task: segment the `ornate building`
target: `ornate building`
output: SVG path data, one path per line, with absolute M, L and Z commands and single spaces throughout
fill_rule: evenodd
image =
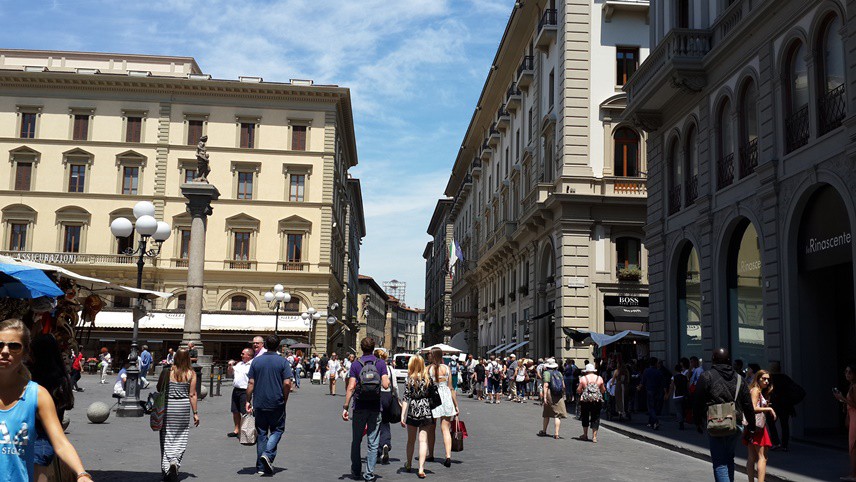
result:
M 708 360 L 715 347 L 727 346 L 734 358 L 766 367 L 775 361 L 803 387 L 844 387 L 843 368 L 856 352 L 856 316 L 852 232 L 856 217 L 856 174 L 852 147 L 856 134 L 856 91 L 851 87 L 856 79 L 856 7 L 852 1 L 818 0 L 754 0 L 714 1 L 652 1 L 651 24 L 652 53 L 625 88 L 629 98 L 627 116 L 648 131 L 649 188 L 646 240 L 650 255 L 652 292 L 650 305 L 652 354 L 671 360 L 694 354 Z M 804 403 L 797 405 L 796 434 L 827 440 L 844 426 L 835 400 L 824 390 L 809 390 Z M 811 363 L 821 359 L 825 369 L 815 370 Z
M 648 52 L 648 2 L 552 0 L 516 2 L 455 162 L 445 193 L 452 198 L 449 212 L 455 238 L 463 254 L 451 286 L 452 323 L 461 323 L 470 347 L 482 353 L 516 351 L 529 356 L 592 356 L 589 346 L 576 348 L 566 334 L 583 329 L 608 334 L 628 329 L 647 330 L 647 257 L 642 241 L 647 189 L 643 132 L 620 119 L 627 97 L 621 90 Z M 642 344 L 622 347 L 633 357 L 644 350 Z
M 451 294 L 452 282 L 449 272 L 449 249 L 453 241 L 453 226 L 450 210 L 452 206 L 452 200 L 446 199 L 440 199 L 437 203 L 427 231 L 432 238 L 423 252 L 423 257 L 426 261 L 425 294 L 425 325 L 424 342 L 429 346 L 438 343 L 447 343 L 462 327 L 458 324 L 453 323 L 451 309 Z
M 141 338 L 160 354 L 181 340 L 190 219 L 178 186 L 196 176 L 195 149 L 200 136 L 207 135 L 211 166 L 209 181 L 222 192 L 208 221 L 202 341 L 215 357 L 236 357 L 252 334 L 272 332 L 276 322 L 262 295 L 280 282 L 293 297 L 278 320 L 280 331 L 298 341 L 310 342 L 320 351 L 327 351 L 328 325 L 320 322 L 311 328 L 297 316 L 311 306 L 324 313 L 332 302 L 342 304 L 347 286 L 346 247 L 351 246 L 350 269 L 354 269 L 359 244 L 348 239 L 348 205 L 358 206 L 359 190 L 348 190 L 348 170 L 358 163 L 349 89 L 333 85 L 314 85 L 312 81 L 267 82 L 255 76 L 221 81 L 203 73 L 193 58 L 75 52 L 2 50 L 0 54 L 0 149 L 8 153 L 5 181 L 0 187 L 2 253 L 65 266 L 79 272 L 133 286 L 137 277 L 134 259 L 122 253 L 134 240 L 113 238 L 108 226 L 116 217 L 134 218 L 130 209 L 141 199 L 154 202 L 158 218 L 172 225 L 172 235 L 163 245 L 159 257 L 144 268 L 143 287 L 173 293 L 171 300 L 155 305 L 141 326 Z M 98 315 L 91 343 L 121 353 L 129 345 L 131 320 L 129 298 L 107 299 L 110 309 Z M 366 234 L 359 207 L 354 208 L 355 237 Z

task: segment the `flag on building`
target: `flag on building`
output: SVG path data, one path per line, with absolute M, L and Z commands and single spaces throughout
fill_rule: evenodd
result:
M 451 280 L 453 278 L 456 264 L 458 260 L 458 254 L 459 249 L 456 242 L 452 239 L 452 243 L 449 244 L 449 255 L 448 264 L 449 262 L 448 271 Z

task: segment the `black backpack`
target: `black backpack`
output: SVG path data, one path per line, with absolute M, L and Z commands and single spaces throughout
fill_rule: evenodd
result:
M 362 366 L 360 370 L 358 378 L 359 398 L 362 401 L 379 401 L 381 390 L 381 375 L 377 369 L 374 360 L 368 360 L 364 362 L 360 362 Z

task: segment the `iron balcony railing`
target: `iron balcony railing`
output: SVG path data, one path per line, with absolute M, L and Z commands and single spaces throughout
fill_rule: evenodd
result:
M 756 137 L 740 148 L 740 175 L 741 179 L 753 173 L 758 164 L 758 138 Z
M 721 189 L 732 184 L 734 180 L 734 154 L 731 153 L 717 160 L 717 189 Z
M 846 114 L 845 93 L 845 83 L 839 86 L 829 90 L 820 98 L 818 103 L 819 125 L 819 136 L 822 136 L 840 126 L 842 121 Z
M 507 92 L 506 100 L 507 100 L 516 95 L 518 96 L 522 94 L 520 90 L 517 86 L 516 84 L 512 84 L 509 88 Z
M 517 76 L 520 77 L 524 71 L 534 71 L 534 56 L 528 55 L 523 57 L 522 61 L 517 71 Z
M 809 137 L 809 117 L 808 104 L 806 104 L 788 117 L 785 121 L 786 133 L 785 131 L 786 151 L 789 153 L 807 144 Z
M 685 202 L 687 206 L 693 204 L 698 197 L 698 175 L 693 175 L 688 179 L 686 187 L 686 197 Z
M 539 33 L 543 28 L 545 26 L 553 26 L 557 25 L 557 9 L 546 9 L 539 22 L 538 29 Z
M 681 185 L 673 186 L 669 189 L 668 204 L 668 210 L 670 215 L 678 212 L 681 208 Z

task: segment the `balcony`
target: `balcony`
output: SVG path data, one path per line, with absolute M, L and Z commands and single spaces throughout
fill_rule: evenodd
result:
M 602 191 L 604 195 L 612 195 L 636 197 L 645 197 L 647 194 L 647 181 L 645 178 L 623 177 L 608 177 L 603 179 L 604 187 Z
M 606 0 L 602 7 L 604 22 L 609 23 L 616 12 L 625 11 L 633 14 L 640 13 L 647 13 L 649 9 L 649 0 Z
M 508 89 L 506 97 L 506 109 L 510 112 L 516 112 L 522 103 L 522 94 L 519 88 L 513 83 L 509 89 Z
M 734 180 L 734 154 L 732 153 L 720 158 L 717 162 L 717 189 L 722 189 L 732 184 Z
M 496 126 L 498 130 L 505 131 L 510 124 L 510 116 L 508 112 L 504 106 L 503 106 L 498 109 L 497 115 Z
M 668 194 L 668 211 L 669 215 L 677 213 L 681 208 L 681 186 L 679 185 L 677 186 L 673 186 L 669 189 Z
M 818 124 L 820 137 L 840 126 L 846 114 L 845 95 L 845 84 L 841 85 L 828 91 L 818 99 L 818 108 L 819 120 Z
M 500 139 L 500 133 L 496 127 L 496 122 L 490 127 L 489 132 L 488 144 L 491 148 L 495 148 L 499 145 Z
M 557 9 L 546 9 L 541 18 L 538 25 L 538 33 L 536 38 L 535 47 L 544 51 L 548 50 L 550 45 L 556 40 L 558 28 L 557 27 Z
M 136 257 L 132 256 L 117 254 L 90 254 L 80 253 L 46 252 L 10 251 L 0 251 L 0 254 L 24 260 L 57 265 L 130 265 L 136 263 Z M 158 257 L 151 260 L 157 265 Z
M 534 79 L 534 56 L 524 56 L 519 67 L 518 66 L 516 84 L 520 89 L 527 90 Z
M 471 162 L 470 172 L 473 178 L 477 180 L 480 176 L 482 171 L 482 164 L 480 158 L 476 158 Z
M 237 270 L 255 270 L 256 268 L 257 262 L 252 260 L 224 260 L 224 269 Z
M 740 148 L 740 177 L 741 179 L 753 173 L 758 164 L 758 139 L 757 137 L 748 143 Z
M 786 152 L 789 153 L 807 144 L 809 137 L 809 118 L 808 103 L 785 119 L 785 130 Z
M 480 159 L 484 161 L 489 161 L 493 152 L 488 139 L 486 139 L 483 144 L 480 153 Z
M 279 271 L 309 271 L 309 262 L 302 262 L 288 261 L 286 262 L 279 262 L 277 266 Z
M 172 258 L 171 263 L 172 267 L 177 268 L 187 268 L 188 266 L 189 260 L 186 258 Z
M 685 205 L 688 206 L 692 205 L 698 197 L 698 175 L 693 175 L 688 179 L 686 187 Z

